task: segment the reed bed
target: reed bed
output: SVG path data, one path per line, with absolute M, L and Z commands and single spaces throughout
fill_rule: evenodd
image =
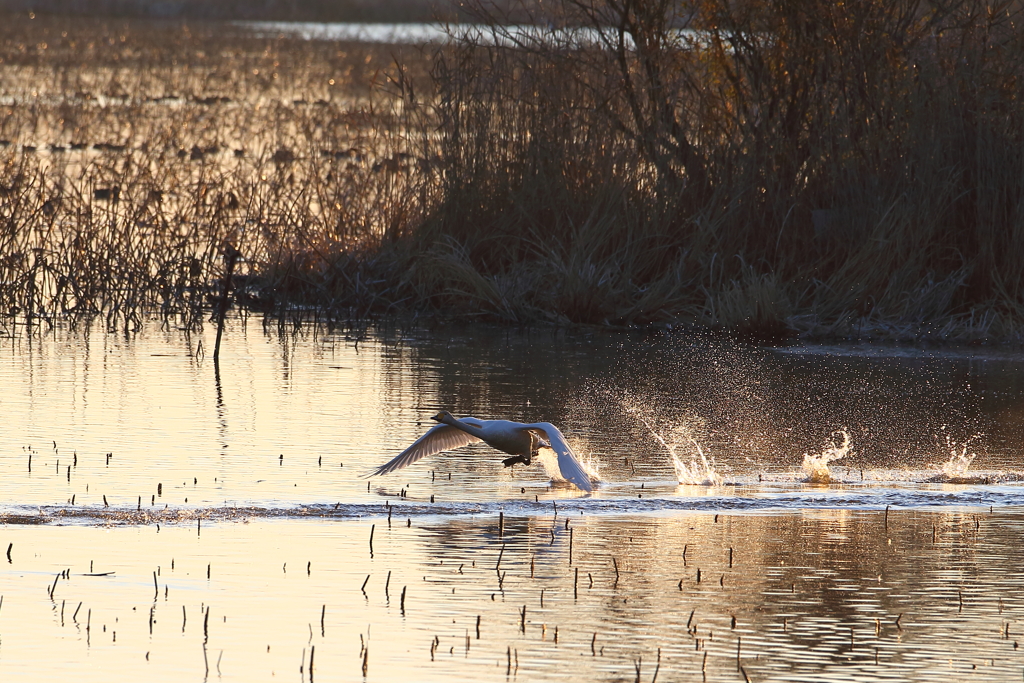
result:
M 522 6 L 512 16 L 482 4 L 467 8 L 485 28 L 437 46 L 371 46 L 259 36 L 222 24 L 9 17 L 2 34 L 3 106 L 0 115 L 0 305 L 6 315 L 51 319 L 104 314 L 113 328 L 134 329 L 152 309 L 191 325 L 202 324 L 227 244 L 243 253 L 235 298 L 244 305 L 289 314 L 315 312 L 336 319 L 424 313 L 519 322 L 701 326 L 764 340 L 791 336 L 983 342 L 1020 341 L 1024 311 L 1022 39 L 1018 4 L 958 0 L 949 4 L 701 1 L 691 4 L 558 1 L 532 15 Z M 522 34 L 509 24 L 525 15 L 551 30 Z
M 201 324 L 228 244 L 241 251 L 246 269 L 237 290 L 250 304 L 274 308 L 294 281 L 311 287 L 309 303 L 332 312 L 338 310 L 322 275 L 325 254 L 360 253 L 411 223 L 417 197 L 406 175 L 381 171 L 407 159 L 396 151 L 406 137 L 406 125 L 386 88 L 402 48 L 297 41 L 281 37 L 257 37 L 226 25 L 192 25 L 18 17 L 6 22 L 0 66 L 4 71 L 4 99 L 0 119 L 0 308 L 9 319 L 80 321 L 83 317 L 105 316 L 112 329 L 135 329 L 154 309 L 188 327 Z M 346 295 L 346 309 L 382 294 L 357 283 Z M 243 287 L 247 278 L 260 277 L 259 286 Z M 371 268 L 360 260 L 355 277 Z

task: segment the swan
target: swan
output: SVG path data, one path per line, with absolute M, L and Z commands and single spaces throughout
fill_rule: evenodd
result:
M 593 488 L 590 476 L 586 473 L 557 427 L 547 422 L 524 423 L 502 420 L 481 420 L 473 417 L 455 418 L 449 411 L 442 411 L 433 417 L 439 424 L 433 427 L 396 457 L 371 472 L 369 476 L 382 475 L 407 466 L 427 456 L 482 441 L 496 449 L 514 456 L 504 460 L 503 464 L 507 467 L 517 464 L 529 465 L 539 448 L 551 448 L 556 454 L 561 476 L 584 491 L 590 492 Z

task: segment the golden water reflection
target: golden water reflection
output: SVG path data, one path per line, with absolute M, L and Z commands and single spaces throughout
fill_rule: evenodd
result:
M 99 333 L 24 335 L 0 339 L 0 493 L 0 680 L 365 680 L 402 680 L 636 680 L 738 680 L 946 680 L 968 677 L 1018 680 L 1024 671 L 1018 640 L 1024 628 L 1022 432 L 1018 409 L 1024 386 L 1010 359 L 808 357 L 663 335 L 493 328 L 354 331 L 260 329 L 254 319 L 235 318 L 228 329 L 219 375 L 198 348 L 210 348 L 213 330 L 190 336 L 156 325 L 129 339 Z M 368 481 L 363 476 L 421 435 L 440 407 L 457 413 L 559 423 L 582 454 L 594 453 L 604 480 L 592 496 L 554 486 L 538 468 L 504 469 L 497 454 L 481 446 L 439 455 L 393 475 Z M 639 410 L 670 442 L 684 426 L 716 460 L 726 486 L 676 485 L 670 458 L 630 409 Z M 840 427 L 850 431 L 854 450 L 832 467 L 832 485 L 807 485 L 799 463 Z M 936 483 L 926 465 L 950 457 L 946 434 L 971 439 L 978 481 Z
M 153 327 L 128 340 L 100 333 L 31 335 L 0 339 L 0 404 L 5 428 L 0 436 L 0 475 L 6 505 L 67 505 L 135 509 L 374 502 L 404 492 L 418 500 L 509 500 L 560 495 L 539 467 L 506 469 L 495 452 L 483 446 L 437 455 L 403 471 L 367 482 L 363 475 L 401 451 L 432 424 L 429 417 L 441 409 L 488 418 L 552 421 L 560 426 L 582 456 L 594 459 L 605 482 L 596 496 L 637 495 L 641 484 L 664 487 L 675 479 L 671 457 L 651 431 L 656 431 L 686 460 L 698 442 L 727 482 L 746 485 L 803 480 L 803 455 L 820 452 L 836 429 L 850 433 L 853 451 L 831 466 L 838 481 L 896 486 L 926 482 L 955 450 L 966 446 L 976 456 L 971 469 L 1009 483 L 1023 476 L 1024 429 L 1016 409 L 1024 390 L 1012 360 L 843 358 L 784 354 L 714 342 L 628 332 L 598 333 L 490 328 L 343 332 L 262 330 L 254 320 L 234 319 L 228 329 L 219 376 L 200 348 L 210 349 L 214 329 L 194 335 Z
M 754 515 L 687 513 L 641 516 L 560 515 L 403 517 L 398 505 L 391 516 L 345 521 L 284 520 L 106 527 L 10 525 L 0 535 L 12 559 L 0 566 L 0 673 L 4 680 L 350 680 L 633 680 L 639 666 L 643 680 L 683 680 L 783 680 L 909 679 L 938 681 L 970 675 L 1006 680 L 1023 675 L 1024 551 L 1024 509 L 925 511 L 825 510 Z

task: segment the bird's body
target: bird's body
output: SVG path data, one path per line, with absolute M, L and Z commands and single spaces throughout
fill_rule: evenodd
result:
M 496 449 L 513 456 L 503 462 L 507 466 L 519 463 L 529 465 L 539 448 L 550 448 L 556 453 L 561 476 L 586 492 L 593 489 L 590 477 L 584 470 L 559 430 L 551 423 L 524 423 L 502 420 L 484 420 L 468 417 L 459 420 L 445 410 L 434 417 L 439 423 L 392 460 L 373 471 L 371 475 L 382 475 L 407 466 L 429 455 L 482 441 Z

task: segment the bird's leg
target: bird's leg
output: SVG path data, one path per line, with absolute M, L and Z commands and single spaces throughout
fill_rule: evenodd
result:
M 530 448 L 527 454 L 520 456 L 521 462 L 526 465 L 530 465 L 533 457 L 537 455 L 541 445 L 547 446 L 546 442 L 543 442 L 535 433 L 530 432 L 531 439 L 530 444 Z
M 533 456 L 537 455 L 539 449 L 542 445 L 548 448 L 548 444 L 531 431 L 530 434 L 530 446 L 528 452 L 503 460 L 504 467 L 510 467 L 516 464 L 530 465 L 532 461 Z

